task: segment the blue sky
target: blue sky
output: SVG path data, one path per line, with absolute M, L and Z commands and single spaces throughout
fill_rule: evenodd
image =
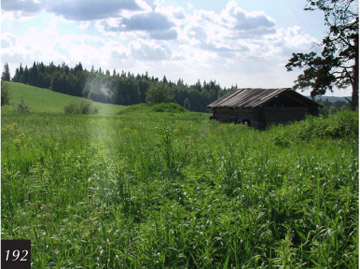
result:
M 269 88 L 280 87 L 291 87 L 300 71 L 286 72 L 285 65 L 293 52 L 307 52 L 318 49 L 316 45 L 326 32 L 321 12 L 304 11 L 307 0 L 240 0 L 234 1 L 212 0 L 183 1 L 177 0 L 41 0 L 2 0 L 1 33 L 1 51 L 2 63 L 8 62 L 12 73 L 19 64 L 30 65 L 35 61 L 59 64 L 64 62 L 71 66 L 81 62 L 87 69 L 91 67 L 136 73 L 146 73 L 161 78 L 165 75 L 168 80 L 176 81 L 180 78 L 190 85 L 199 79 L 203 81 L 216 80 L 223 88 L 232 86 Z M 334 95 L 350 95 L 350 90 L 336 91 Z

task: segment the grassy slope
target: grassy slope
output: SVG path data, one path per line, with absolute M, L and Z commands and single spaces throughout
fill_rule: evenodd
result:
M 35 87 L 20 83 L 12 82 L 4 82 L 9 85 L 9 89 L 11 97 L 10 101 L 11 105 L 2 107 L 2 111 L 7 112 L 15 110 L 15 106 L 22 99 L 29 105 L 32 112 L 43 112 L 58 113 L 62 113 L 65 105 L 74 102 L 79 102 L 82 98 L 68 95 L 51 91 L 51 90 Z M 120 111 L 125 107 L 117 105 L 107 104 L 94 102 L 95 106 L 99 109 L 99 115 L 114 115 Z

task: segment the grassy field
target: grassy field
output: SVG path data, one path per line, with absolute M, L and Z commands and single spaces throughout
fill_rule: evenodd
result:
M 64 110 L 64 106 L 70 103 L 75 103 L 79 102 L 85 98 L 72 96 L 52 91 L 48 89 L 43 89 L 20 83 L 12 82 L 6 82 L 5 80 L 5 84 L 9 85 L 11 98 L 10 101 L 11 104 L 3 107 L 2 110 L 4 112 L 12 112 L 16 110 L 16 105 L 23 99 L 29 106 L 31 112 L 62 113 Z M 99 111 L 99 115 L 113 115 L 117 113 L 123 109 L 123 106 L 93 102 L 93 104 L 97 107 Z
M 258 267 L 279 268 L 358 268 L 358 113 L 346 111 L 327 118 L 310 118 L 305 121 L 286 126 L 278 126 L 262 132 L 241 125 L 221 124 L 209 120 L 209 115 L 172 110 L 160 113 L 165 109 L 140 106 L 121 108 L 120 114 L 88 116 L 66 115 L 62 113 L 17 113 L 7 109 L 2 112 L 1 168 L 2 180 L 1 193 L 2 239 L 32 239 L 32 268 L 254 268 Z M 34 101 L 34 111 L 41 111 L 41 106 L 37 108 Z

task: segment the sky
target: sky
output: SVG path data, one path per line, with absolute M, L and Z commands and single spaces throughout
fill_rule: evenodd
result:
M 58 64 L 65 63 L 72 67 L 80 62 L 89 71 L 93 65 L 95 69 L 123 71 L 143 75 L 146 71 L 151 76 L 163 78 L 164 74 L 168 80 L 175 82 L 179 79 L 190 85 L 198 81 L 216 81 L 223 87 L 237 86 L 241 88 L 275 88 L 292 87 L 301 70 L 287 72 L 285 66 L 294 52 L 308 52 L 319 49 L 318 44 L 326 33 L 323 14 L 318 11 L 304 11 L 307 0 L 200 0 L 194 1 L 166 0 L 1 0 L 1 62 L 9 64 L 12 76 L 19 64 L 31 66 L 34 61 L 48 64 L 52 62 Z M 351 89 L 334 90 L 333 96 L 351 96 Z

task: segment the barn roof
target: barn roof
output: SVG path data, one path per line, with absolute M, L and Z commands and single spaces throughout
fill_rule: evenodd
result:
M 292 98 L 294 98 L 305 105 L 314 105 L 318 106 L 319 105 L 308 98 L 294 91 L 289 88 L 273 89 L 255 89 L 248 88 L 244 89 L 239 89 L 233 90 L 221 97 L 207 106 L 210 108 L 221 107 L 244 108 L 254 108 L 262 105 L 266 103 L 278 95 L 286 93 Z

